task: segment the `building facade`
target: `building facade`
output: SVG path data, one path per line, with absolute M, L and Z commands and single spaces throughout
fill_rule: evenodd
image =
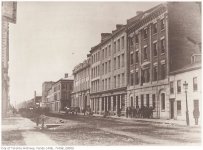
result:
M 86 106 L 90 106 L 90 59 L 88 54 L 88 58 L 84 61 L 75 67 L 73 71 L 74 79 L 74 83 L 71 102 L 71 106 L 74 107 L 79 107 L 81 111 L 82 110 L 86 108 L 88 107 Z
M 46 107 L 46 103 L 48 102 L 47 95 L 48 97 L 48 90 L 50 90 L 50 89 L 54 83 L 53 81 L 47 81 L 43 83 L 42 86 L 42 100 L 40 104 L 41 107 Z
M 201 76 L 202 78 L 201 69 L 201 63 L 195 63 L 187 66 L 183 68 L 170 73 L 170 102 L 169 104 L 171 109 L 170 110 L 170 118 L 172 119 L 181 120 L 185 120 L 186 122 L 186 112 L 187 108 L 186 103 L 186 93 L 184 92 L 187 92 L 187 99 L 189 115 L 189 121 L 190 125 L 195 125 L 195 120 L 193 115 L 193 111 L 196 110 L 200 112 L 199 123 L 201 123 L 201 108 L 202 104 L 201 100 L 202 96 L 202 90 L 201 85 L 202 81 Z M 184 87 L 184 86 L 185 81 L 188 85 L 188 88 Z
M 2 2 L 2 57 L 2 79 L 2 117 L 6 117 L 10 103 L 9 96 L 9 78 L 8 74 L 9 64 L 9 23 L 16 23 L 16 18 L 17 2 Z
M 124 25 L 116 25 L 116 30 L 112 31 L 112 33 L 101 33 L 101 43 L 91 49 L 90 54 L 91 52 L 91 73 L 90 106 L 94 113 L 99 114 L 103 114 L 108 111 L 110 115 L 116 115 L 120 113 L 124 115 L 125 111 L 126 102 L 127 76 L 126 71 L 127 73 L 126 52 L 127 48 L 126 39 L 127 38 L 125 30 L 126 29 Z
M 51 112 L 59 112 L 65 108 L 66 106 L 69 107 L 71 106 L 71 95 L 73 88 L 73 80 L 71 79 L 63 78 L 65 79 L 61 79 L 54 83 L 50 89 L 48 91 L 46 106 L 47 107 L 48 107 Z
M 164 3 L 144 12 L 138 12 L 137 16 L 132 18 L 127 21 L 128 47 L 128 76 L 127 101 L 127 106 L 132 106 L 141 108 L 142 106 L 153 107 L 153 117 L 167 119 L 171 118 L 170 114 L 171 110 L 169 88 L 169 73 L 190 64 L 190 59 L 192 55 L 201 53 L 198 44 L 201 40 L 201 21 L 200 7 L 198 3 L 170 2 L 168 3 Z

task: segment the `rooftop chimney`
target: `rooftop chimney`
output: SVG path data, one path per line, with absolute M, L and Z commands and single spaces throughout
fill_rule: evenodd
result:
M 136 14 L 137 16 L 143 13 L 143 11 L 137 11 Z
M 116 30 L 120 29 L 123 25 L 121 24 L 116 24 Z
M 65 78 L 68 78 L 68 73 L 65 73 Z
M 101 33 L 101 42 L 110 37 L 111 35 L 111 33 Z

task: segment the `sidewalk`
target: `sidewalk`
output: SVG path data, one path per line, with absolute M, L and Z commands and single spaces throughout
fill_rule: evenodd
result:
M 2 134 L 6 134 L 3 136 L 7 136 L 10 137 L 6 139 L 2 138 L 3 143 L 5 143 L 10 144 L 4 146 L 10 146 L 11 143 L 11 146 L 13 141 L 9 141 L 11 140 L 15 140 L 17 141 L 19 139 L 12 139 L 13 135 L 17 130 L 22 138 L 21 143 L 25 143 L 23 145 L 31 146 L 54 145 L 58 145 L 46 135 L 39 130 L 36 129 L 36 124 L 30 120 L 29 119 L 18 116 L 14 116 L 8 118 L 2 119 Z M 18 142 L 16 142 L 15 145 L 18 145 Z M 8 140 L 6 141 L 4 142 L 4 140 Z

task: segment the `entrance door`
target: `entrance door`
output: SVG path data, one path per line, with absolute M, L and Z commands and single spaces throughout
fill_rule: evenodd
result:
M 171 119 L 174 119 L 174 99 L 171 99 L 170 102 L 170 107 Z

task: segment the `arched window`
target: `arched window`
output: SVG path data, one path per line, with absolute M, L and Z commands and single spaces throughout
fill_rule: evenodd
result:
M 165 93 L 162 93 L 161 96 L 161 109 L 164 110 L 165 110 Z

